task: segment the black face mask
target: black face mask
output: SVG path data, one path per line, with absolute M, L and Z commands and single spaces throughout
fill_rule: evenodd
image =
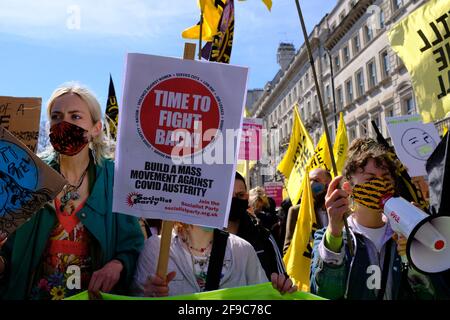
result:
M 248 204 L 248 200 L 246 199 L 247 200 L 240 199 L 236 197 L 233 197 L 232 200 L 230 208 L 229 220 L 232 221 L 236 221 L 241 220 L 242 217 L 246 217 L 244 216 L 247 215 Z

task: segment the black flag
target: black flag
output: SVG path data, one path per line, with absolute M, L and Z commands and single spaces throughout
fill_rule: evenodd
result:
M 117 136 L 118 117 L 119 113 L 118 105 L 113 82 L 111 74 L 110 75 L 110 81 L 109 85 L 108 98 L 105 112 L 106 118 L 108 122 L 110 130 L 110 134 L 112 139 L 116 140 Z
M 218 32 L 213 38 L 213 42 L 207 42 L 205 46 L 202 49 L 202 57 L 210 61 L 218 62 L 223 63 L 230 63 L 231 54 L 234 34 L 234 0 L 228 0 L 228 1 L 223 9 L 222 15 L 219 24 L 218 28 Z
M 430 194 L 430 210 L 432 214 L 450 214 L 450 203 L 449 205 L 450 188 L 448 188 L 450 181 L 450 161 L 449 157 L 450 147 L 449 143 L 450 143 L 449 135 L 447 132 L 429 158 L 426 163 L 426 170 L 428 174 L 428 179 Z

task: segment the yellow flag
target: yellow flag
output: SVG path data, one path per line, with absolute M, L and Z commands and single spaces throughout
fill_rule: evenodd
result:
M 316 220 L 313 201 L 313 198 L 308 174 L 306 174 L 301 187 L 304 190 L 300 207 L 297 221 L 291 244 L 283 258 L 287 272 L 301 290 L 308 292 L 310 289 L 310 268 L 312 249 L 312 233 L 316 228 Z
M 301 198 L 303 189 L 298 187 L 303 184 L 302 183 L 303 176 L 307 174 L 310 170 L 317 168 L 323 168 L 329 171 L 331 170 L 331 158 L 328 145 L 326 139 L 325 133 L 323 133 L 314 151 L 314 152 L 308 160 L 306 166 L 302 169 L 304 170 L 303 175 L 299 175 L 295 173 L 295 172 L 291 174 L 291 178 L 288 180 L 287 187 L 290 198 L 293 204 L 298 202 Z
M 341 111 L 340 115 L 340 119 L 337 131 L 333 148 L 333 153 L 335 158 L 337 170 L 339 175 L 341 175 L 345 162 L 347 156 L 348 144 L 348 139 L 347 132 L 344 120 L 343 114 Z
M 288 194 L 285 186 L 283 186 L 282 193 L 282 199 L 286 199 L 288 196 Z
M 281 169 L 286 171 L 290 168 L 290 172 L 286 186 L 292 204 L 297 204 L 301 196 L 302 189 L 300 187 L 302 184 L 303 179 L 305 175 L 307 165 L 311 163 L 311 159 L 315 153 L 314 146 L 308 132 L 305 128 L 298 113 L 297 105 L 294 106 L 294 124 L 290 142 L 285 156 L 280 163 L 278 167 L 279 171 L 285 174 Z
M 450 110 L 450 59 L 447 39 L 450 35 L 450 24 L 447 18 L 447 14 L 450 7 L 450 0 L 430 0 L 409 15 L 390 30 L 388 36 L 393 49 L 403 61 L 411 76 L 418 109 L 425 123 L 443 118 Z
M 444 126 L 443 128 L 443 132 L 442 136 L 446 136 L 445 135 L 448 131 L 448 126 Z
M 227 0 L 216 1 L 212 0 L 199 0 L 198 4 L 199 8 L 203 8 L 202 40 L 211 42 L 213 40 L 213 36 L 219 32 L 218 28 L 223 9 L 227 1 Z M 198 39 L 200 32 L 200 25 L 195 25 L 191 27 L 186 29 L 182 33 L 182 38 L 193 39 Z
M 247 168 L 247 161 L 245 160 L 238 160 L 236 167 L 236 171 L 240 173 L 244 178 L 246 178 Z M 257 161 L 253 160 L 249 161 L 248 162 L 248 169 L 249 171 L 256 165 Z
M 243 114 L 243 115 L 245 118 L 250 116 L 250 112 L 249 114 L 247 107 L 244 107 Z
M 309 162 L 308 167 L 311 171 L 311 169 L 320 168 L 318 167 L 323 168 L 329 171 L 331 170 L 331 165 L 332 167 L 330 153 L 325 133 L 323 133 L 314 151 L 314 155 L 311 158 Z
M 266 6 L 269 11 L 271 11 L 272 4 L 272 0 L 262 0 L 263 2 Z
M 314 146 L 307 130 L 305 129 L 298 113 L 298 105 L 296 104 L 294 108 L 293 126 L 288 148 L 283 158 L 277 168 L 277 170 L 283 174 L 286 179 L 290 179 L 291 174 L 293 172 L 294 166 L 296 171 L 303 170 L 314 151 Z M 301 182 L 301 178 L 297 187 L 297 189 Z M 304 174 L 300 172 L 301 177 Z
M 245 179 L 246 171 L 246 161 L 244 160 L 238 160 L 236 167 L 236 171 L 239 172 Z

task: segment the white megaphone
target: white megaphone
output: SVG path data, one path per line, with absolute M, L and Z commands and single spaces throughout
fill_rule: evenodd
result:
M 435 273 L 444 271 L 450 269 L 450 216 L 438 215 L 429 215 L 401 197 L 386 197 L 382 202 L 384 205 L 384 214 L 388 217 L 391 228 L 397 233 L 399 233 L 407 238 L 407 245 L 406 252 L 409 263 L 417 270 L 423 273 Z

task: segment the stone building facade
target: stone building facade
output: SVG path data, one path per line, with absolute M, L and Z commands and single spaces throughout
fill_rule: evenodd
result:
M 428 0 L 339 0 L 331 12 L 324 17 L 313 29 L 309 37 L 330 134 L 333 142 L 339 113 L 343 111 L 350 141 L 358 137 L 375 136 L 371 123 L 372 119 L 381 130 L 384 136 L 388 137 L 385 117 L 411 114 L 416 112 L 415 100 L 409 75 L 401 60 L 391 49 L 387 35 L 390 28 Z M 323 133 L 318 99 L 308 55 L 305 43 L 297 51 L 290 43 L 280 43 L 277 54 L 277 60 L 280 65 L 280 69 L 273 79 L 266 84 L 258 99 L 249 108 L 253 117 L 263 118 L 264 126 L 268 131 L 267 142 L 268 160 L 252 169 L 250 179 L 252 186 L 262 185 L 267 181 L 276 181 L 282 178 L 274 172 L 268 175 L 264 167 L 275 167 L 282 157 L 288 146 L 293 118 L 293 106 L 298 103 L 299 113 L 315 144 Z M 333 90 L 336 104 L 333 103 Z

